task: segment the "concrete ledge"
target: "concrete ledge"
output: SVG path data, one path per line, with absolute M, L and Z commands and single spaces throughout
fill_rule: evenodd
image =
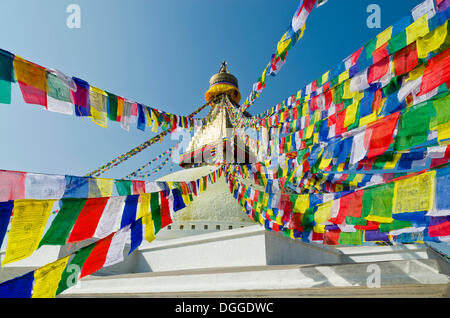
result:
M 162 273 L 146 273 L 119 275 L 112 277 L 89 277 L 81 281 L 79 286 L 74 287 L 64 292 L 61 296 L 77 297 L 81 296 L 100 297 L 114 296 L 123 297 L 133 297 L 137 295 L 143 297 L 177 296 L 184 297 L 194 295 L 201 297 L 253 295 L 290 296 L 294 297 L 315 295 L 325 297 L 348 294 L 353 296 L 364 295 L 383 295 L 390 292 L 392 296 L 399 297 L 399 291 L 408 296 L 430 294 L 444 296 L 449 284 L 449 277 L 440 273 L 436 261 L 432 260 L 378 262 L 380 277 L 380 288 L 369 288 L 367 282 L 372 272 L 368 271 L 369 263 L 350 264 L 327 266 L 308 265 L 272 266 L 263 266 L 236 268 L 223 268 L 219 269 L 175 271 Z

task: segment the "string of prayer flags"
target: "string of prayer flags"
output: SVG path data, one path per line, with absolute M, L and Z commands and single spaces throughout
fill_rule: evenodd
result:
M 277 74 L 280 69 L 285 63 L 287 53 L 303 35 L 306 21 L 316 2 L 316 0 L 300 0 L 299 4 L 292 18 L 290 25 L 277 44 L 277 49 L 275 54 L 273 54 L 271 60 L 256 83 L 254 83 L 252 91 L 249 96 L 240 108 L 241 118 L 243 113 L 248 107 L 252 105 L 263 89 L 265 87 L 266 75 L 268 73 L 274 76 Z M 322 5 L 327 1 L 321 1 L 320 5 Z

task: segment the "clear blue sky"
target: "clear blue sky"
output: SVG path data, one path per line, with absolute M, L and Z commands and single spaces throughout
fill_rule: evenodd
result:
M 56 68 L 68 75 L 84 79 L 92 85 L 143 104 L 185 116 L 204 103 L 204 93 L 207 89 L 210 76 L 218 71 L 221 61 L 226 60 L 232 73 L 238 78 L 243 99 L 249 95 L 252 83 L 257 80 L 275 49 L 276 45 L 288 26 L 299 0 L 270 1 L 266 0 L 92 0 L 0 0 L 0 47 L 47 68 Z M 121 129 L 118 123 L 109 122 L 107 130 L 96 125 L 90 120 L 46 111 L 41 106 L 24 104 L 18 84 L 13 84 L 12 105 L 0 104 L 0 142 L 2 146 L 0 168 L 5 169 L 60 174 L 84 175 L 153 136 L 151 131 L 142 132 L 133 127 L 127 132 Z M 288 54 L 287 63 L 276 78 L 269 78 L 261 97 L 249 110 L 253 114 L 265 111 L 321 75 L 387 27 L 409 13 L 422 0 L 329 0 L 325 6 L 314 9 L 308 20 L 305 35 Z M 121 178 L 162 152 L 176 142 L 167 140 L 144 151 L 103 176 Z M 66 6 L 76 2 L 81 8 L 81 29 L 69 29 L 66 25 Z M 376 2 L 381 8 L 381 29 L 370 29 L 366 26 L 367 6 Z M 167 167 L 154 178 L 169 172 Z

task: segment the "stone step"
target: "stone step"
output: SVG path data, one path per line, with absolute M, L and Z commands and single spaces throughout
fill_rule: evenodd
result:
M 213 268 L 159 272 L 128 274 L 109 276 L 92 276 L 80 281 L 79 285 L 69 289 L 57 297 L 247 297 L 263 296 L 278 297 L 404 297 L 448 297 L 449 277 L 439 272 L 439 266 L 435 260 L 413 260 L 331 265 L 274 265 L 225 268 Z M 378 279 L 374 277 L 379 273 Z

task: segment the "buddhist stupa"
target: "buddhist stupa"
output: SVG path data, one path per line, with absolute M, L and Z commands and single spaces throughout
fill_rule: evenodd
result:
M 209 122 L 199 130 L 195 132 L 185 152 L 180 157 L 180 166 L 186 169 L 162 177 L 157 181 L 191 181 L 204 176 L 217 169 L 217 163 L 229 160 L 236 161 L 237 145 L 242 144 L 237 141 L 233 134 L 233 126 L 230 120 L 226 102 L 231 102 L 232 106 L 237 106 L 241 98 L 237 78 L 228 71 L 227 63 L 223 62 L 218 73 L 214 74 L 209 80 L 209 88 L 205 94 L 206 101 L 211 103 L 211 109 L 207 116 Z M 211 185 L 188 206 L 176 213 L 173 217 L 173 223 L 159 232 L 157 239 L 164 240 L 205 233 L 232 229 L 247 226 L 254 224 L 246 215 L 231 194 L 223 176 L 215 184 Z M 241 162 L 249 162 L 255 158 L 247 148 L 240 150 L 246 155 Z M 229 149 L 235 149 L 230 154 Z

